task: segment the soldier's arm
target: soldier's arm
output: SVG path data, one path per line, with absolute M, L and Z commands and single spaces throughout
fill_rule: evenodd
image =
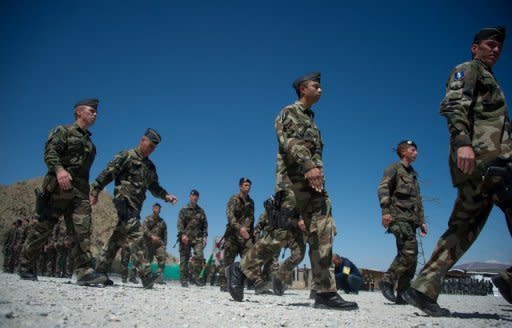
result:
M 203 209 L 204 220 L 203 229 L 202 233 L 203 231 L 203 237 L 206 238 L 208 237 L 208 224 L 207 217 Z
M 313 156 L 307 146 L 303 138 L 299 134 L 299 126 L 294 118 L 294 110 L 284 109 L 281 115 L 276 118 L 275 125 L 278 139 L 279 147 L 286 152 L 287 155 L 303 168 L 303 171 L 306 172 L 313 168 L 318 167 L 313 160 Z
M 418 186 L 418 215 L 419 223 L 420 225 L 425 224 L 424 210 L 422 198 L 421 193 Z
M 67 143 L 67 135 L 66 130 L 64 126 L 57 126 L 49 135 L 45 147 L 44 160 L 48 168 L 48 170 L 56 173 L 60 170 L 64 169 L 61 159 L 62 153 L 65 151 Z
M 167 202 L 166 197 L 168 193 L 159 183 L 159 181 L 157 173 L 155 168 L 153 166 L 154 173 L 154 177 L 152 181 L 149 185 L 148 188 L 151 193 L 153 196 L 161 199 Z
M 104 189 L 104 187 L 114 180 L 122 171 L 127 162 L 128 156 L 128 151 L 122 151 L 115 156 L 108 164 L 106 168 L 101 172 L 91 185 L 91 189 L 90 194 L 95 197 L 98 197 L 99 193 Z
M 382 212 L 382 215 L 390 214 L 391 198 L 394 188 L 394 181 L 396 174 L 396 167 L 393 165 L 391 165 L 386 168 L 384 172 L 383 177 L 378 187 L 378 196 Z
M 238 222 L 238 218 L 239 214 L 237 209 L 238 209 L 240 205 L 240 200 L 236 197 L 232 197 L 228 202 L 226 212 L 228 223 L 232 230 L 238 233 L 241 227 L 240 223 Z
M 181 209 L 179 213 L 177 227 L 178 234 L 181 238 L 181 236 L 185 231 L 185 216 L 184 209 Z
M 163 246 L 167 246 L 167 226 L 165 222 L 163 222 L 163 226 L 161 239 L 163 244 L 165 245 Z
M 459 66 L 453 70 L 447 83 L 446 94 L 440 106 L 440 113 L 447 119 L 448 127 L 456 148 L 471 145 L 471 139 L 472 127 L 470 110 L 473 102 L 475 88 L 480 74 L 480 69 L 477 63 L 473 62 Z

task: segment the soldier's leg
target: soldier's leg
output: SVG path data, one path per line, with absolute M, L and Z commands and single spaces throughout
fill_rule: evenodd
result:
M 123 282 L 127 282 L 128 276 L 128 269 L 130 257 L 131 257 L 130 249 L 126 244 L 122 246 L 121 253 L 121 262 L 120 260 L 121 268 L 121 277 Z
M 33 265 L 39 258 L 43 245 L 47 242 L 48 238 L 52 231 L 53 227 L 58 221 L 58 216 L 54 215 L 46 220 L 36 222 L 28 228 L 29 230 L 25 241 L 22 247 L 19 262 L 20 260 L 20 274 L 33 271 Z
M 440 237 L 429 261 L 427 262 L 417 278 L 412 284 L 412 288 L 428 296 L 432 301 L 436 302 L 445 276 L 448 271 L 470 247 L 476 239 L 487 220 L 493 204 L 491 199 L 482 197 L 481 188 L 481 184 L 477 182 L 469 181 L 458 188 L 458 195 L 448 225 L 448 230 Z
M 91 224 L 92 220 L 91 215 L 91 208 L 88 197 L 90 195 L 82 194 L 77 192 L 73 200 L 73 207 L 71 215 L 66 215 L 64 216 L 68 232 L 71 236 L 73 248 L 71 253 L 74 259 L 76 277 L 79 279 L 87 273 L 92 271 L 92 263 L 91 244 L 90 240 L 91 236 Z
M 125 221 L 119 220 L 112 234 L 103 247 L 101 251 L 97 262 L 96 269 L 97 272 L 106 273 L 110 272 L 111 270 L 112 263 L 120 247 L 125 247 L 126 243 L 127 235 L 127 225 Z
M 131 256 L 133 260 L 133 264 L 137 272 L 141 278 L 145 277 L 147 275 L 151 272 L 150 264 L 146 257 L 146 253 L 144 245 L 144 241 L 142 227 L 138 218 L 131 218 L 126 222 L 127 230 L 127 234 L 126 243 L 130 250 Z
M 290 256 L 286 258 L 284 262 L 279 266 L 278 272 L 278 276 L 281 281 L 286 281 L 286 279 L 290 274 L 296 266 L 300 264 L 304 258 L 306 250 L 306 239 L 305 235 L 301 232 L 297 232 L 289 233 L 288 242 L 288 246 L 291 252 Z
M 155 256 L 157 260 L 158 266 L 158 273 L 162 273 L 163 274 L 165 268 L 167 256 L 166 250 L 164 245 L 162 245 L 158 247 L 155 252 Z
M 49 276 L 57 276 L 57 251 L 54 245 L 48 247 L 47 252 L 48 259 L 47 266 L 47 271 Z
M 403 271 L 400 271 L 399 276 L 397 283 L 397 298 L 410 287 L 411 282 L 414 277 L 416 270 L 417 265 L 418 247 L 415 233 L 411 231 L 413 234 L 409 235 L 405 241 L 402 251 L 404 255 L 403 260 Z
M 226 268 L 233 264 L 234 260 L 238 254 L 238 245 L 236 241 L 231 238 L 227 237 L 224 241 L 223 253 L 224 257 L 223 262 L 221 266 L 219 278 L 219 284 L 221 290 L 226 290 L 227 285 L 226 272 Z
M 190 277 L 189 274 L 189 262 L 191 255 L 191 248 L 190 244 L 185 245 L 181 242 L 179 243 L 180 263 L 180 267 L 179 265 L 180 273 L 180 280 L 182 284 L 184 284 L 188 283 Z
M 286 244 L 287 231 L 282 229 L 275 229 L 256 242 L 253 247 L 248 250 L 242 258 L 240 265 L 240 267 L 246 278 L 254 282 L 256 286 L 261 284 L 264 280 L 262 269 L 262 266 L 268 262 L 270 262 L 275 258 L 275 254 L 279 252 L 282 247 Z
M 200 283 L 200 278 L 199 276 L 203 266 L 204 262 L 204 247 L 202 239 L 201 241 L 196 243 L 193 245 L 194 257 L 194 263 L 191 275 L 192 275 L 193 279 L 198 283 Z

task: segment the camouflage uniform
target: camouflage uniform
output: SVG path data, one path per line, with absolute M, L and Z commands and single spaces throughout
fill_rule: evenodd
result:
M 306 246 L 306 238 L 304 234 L 297 229 L 289 230 L 271 227 L 268 221 L 268 216 L 266 212 L 261 215 L 255 230 L 256 232 L 263 231 L 263 236 L 257 240 L 253 247 L 246 253 L 241 262 L 241 267 L 246 277 L 257 285 L 264 281 L 269 280 L 271 273 L 276 274 L 281 281 L 288 281 L 289 275 L 292 271 L 304 258 Z M 281 249 L 286 247 L 290 248 L 291 254 L 280 266 L 278 259 Z
M 45 220 L 37 222 L 31 226 L 20 256 L 20 272 L 27 272 L 32 270 L 32 265 L 38 256 L 42 247 L 52 232 L 54 225 L 58 223 L 59 217 L 63 216 L 69 226 L 73 228 L 70 236 L 73 241 L 72 253 L 75 260 L 75 272 L 78 280 L 82 277 L 91 266 L 90 238 L 91 230 L 91 209 L 89 201 L 89 172 L 96 154 L 96 149 L 90 138 L 91 132 L 82 130 L 76 123 L 69 126 L 57 126 L 49 135 L 46 143 L 44 157 L 48 170 L 43 182 L 42 190 L 50 194 L 50 207 L 48 216 Z M 72 190 L 63 190 L 59 187 L 56 176 L 56 172 L 61 169 L 65 169 L 72 177 Z
M 223 264 L 219 278 L 219 283 L 222 288 L 226 287 L 226 275 L 225 277 L 226 268 L 233 263 L 237 255 L 244 256 L 249 249 L 253 246 L 254 224 L 254 202 L 248 194 L 245 200 L 241 194 L 235 194 L 228 200 L 226 212 L 228 222 L 224 237 L 224 244 L 223 253 L 224 257 Z M 241 227 L 245 227 L 250 236 L 247 240 L 242 237 L 239 232 Z
M 19 242 L 20 244 L 22 230 L 21 227 L 15 226 L 8 230 L 5 237 L 4 246 L 3 253 L 4 251 L 4 259 L 3 268 L 4 272 L 13 273 L 17 264 L 18 252 Z
M 410 285 L 416 271 L 418 250 L 418 246 L 416 236 L 416 229 L 424 223 L 424 213 L 418 180 L 416 172 L 412 166 L 407 166 L 401 161 L 390 165 L 385 169 L 384 174 L 378 189 L 378 195 L 382 211 L 382 215 L 390 214 L 393 220 L 389 226 L 387 232 L 393 234 L 396 239 L 397 255 L 389 268 L 383 277 L 383 281 L 387 282 L 394 286 L 397 282 L 397 294 L 401 295 Z
M 134 261 L 134 265 L 139 275 L 143 277 L 151 272 L 149 263 L 144 255 L 143 233 L 140 221 L 140 211 L 148 189 L 155 197 L 166 200 L 167 191 L 160 186 L 155 166 L 149 158 L 143 157 L 138 147 L 130 150 L 118 153 L 91 185 L 91 195 L 97 197 L 101 190 L 113 180 L 115 180 L 114 201 L 118 216 L 118 221 L 111 236 L 101 251 L 97 266 L 97 272 L 109 273 L 114 258 L 118 250 L 125 244 L 130 248 L 131 256 Z
M 56 259 L 56 273 L 63 277 L 71 277 L 72 271 L 73 266 L 71 257 L 69 253 L 72 243 L 68 233 L 68 229 L 64 220 L 60 220 L 58 224 L 55 227 L 53 233 L 53 237 L 57 254 Z
M 451 73 L 447 84 L 446 95 L 441 104 L 440 112 L 447 120 L 451 135 L 450 166 L 453 184 L 459 191 L 448 224 L 448 228 L 438 241 L 430 259 L 412 284 L 413 288 L 436 301 L 445 276 L 448 271 L 473 244 L 486 222 L 496 199 L 490 196 L 485 196 L 486 187 L 481 180 L 487 165 L 498 157 L 510 159 L 512 146 L 510 121 L 504 95 L 491 70 L 478 60 L 473 60 L 457 66 Z M 457 149 L 462 146 L 472 146 L 476 157 L 475 168 L 472 175 L 464 174 L 457 167 Z M 508 271 L 503 273 L 512 289 L 512 273 Z M 505 212 L 509 225 L 512 224 L 512 216 Z
M 131 253 L 130 248 L 128 243 L 126 243 L 126 244 L 122 246 L 120 255 L 121 257 L 120 266 L 121 264 L 121 269 L 120 271 L 122 279 L 123 282 L 127 282 L 128 278 L 135 283 L 136 279 L 136 271 L 134 267 L 132 267 L 130 271 L 129 268 L 129 264 L 131 257 Z
M 198 283 L 199 280 L 199 274 L 204 261 L 204 244 L 208 235 L 208 225 L 206 215 L 204 211 L 199 205 L 193 206 L 189 204 L 180 210 L 177 224 L 178 236 L 180 241 L 179 245 L 180 259 L 180 279 L 182 283 L 186 282 L 191 278 Z M 189 262 L 191 258 L 191 253 L 192 249 L 194 250 L 193 267 L 189 271 Z M 189 241 L 187 245 L 181 242 L 181 238 L 184 234 L 188 237 Z
M 158 273 L 162 273 L 165 267 L 166 261 L 167 231 L 167 226 L 164 220 L 159 216 L 156 218 L 152 215 L 146 217 L 143 226 L 143 231 L 145 236 L 147 253 L 147 259 L 151 262 L 155 256 L 158 264 Z M 153 241 L 151 238 L 152 234 L 160 239 L 157 241 Z

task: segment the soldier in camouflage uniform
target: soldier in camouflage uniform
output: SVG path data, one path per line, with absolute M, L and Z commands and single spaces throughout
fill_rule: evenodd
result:
M 510 161 L 512 153 L 511 126 L 504 95 L 496 79 L 492 70 L 500 55 L 505 37 L 505 28 L 484 28 L 475 35 L 471 48 L 473 59 L 457 66 L 451 73 L 447 84 L 446 95 L 441 104 L 440 112 L 447 120 L 450 133 L 450 167 L 453 184 L 459 191 L 448 224 L 448 229 L 440 238 L 429 260 L 403 296 L 406 302 L 417 307 L 431 316 L 447 316 L 451 312 L 440 307 L 437 302 L 442 283 L 447 272 L 463 255 L 478 237 L 495 203 L 503 209 L 510 228 L 512 224 L 511 208 L 502 204 L 499 193 L 489 193 L 488 179 L 483 180 L 486 168 L 498 159 Z M 512 279 L 512 270 L 502 273 L 498 282 L 502 287 L 500 291 L 511 303 Z
M 133 266 L 130 270 L 129 268 L 129 264 L 131 257 L 131 253 L 130 248 L 128 243 L 126 243 L 121 249 L 121 262 L 120 260 L 121 269 L 120 271 L 123 284 L 128 282 L 128 280 L 132 283 L 138 284 L 138 281 L 136 277 L 136 270 Z
M 243 257 L 248 250 L 253 246 L 254 224 L 254 202 L 249 194 L 252 184 L 251 180 L 247 178 L 240 178 L 239 185 L 240 192 L 232 196 L 227 203 L 226 213 L 228 222 L 226 226 L 226 230 L 224 236 L 224 257 L 223 266 L 220 271 L 219 282 L 221 291 L 227 291 L 226 280 L 227 269 L 234 261 L 237 255 Z
M 19 219 L 12 223 L 12 227 L 7 231 L 6 236 L 4 242 L 4 246 L 3 250 L 4 256 L 3 271 L 9 273 L 14 273 L 15 268 L 17 264 L 18 253 L 18 249 L 21 238 L 21 229 L 22 221 Z
M 75 271 L 78 285 L 102 284 L 105 280 L 104 276 L 96 273 L 92 267 L 92 258 L 90 248 L 91 222 L 91 209 L 89 201 L 89 171 L 95 157 L 96 149 L 90 138 L 89 128 L 96 122 L 98 99 L 88 99 L 77 103 L 74 107 L 75 123 L 67 126 L 57 126 L 49 135 L 45 147 L 44 159 L 48 169 L 42 185 L 43 193 L 47 195 L 44 213 L 39 213 L 39 220 L 31 226 L 20 256 L 20 278 L 30 280 L 38 280 L 32 265 L 37 258 L 43 245 L 47 240 L 60 216 L 64 216 L 70 229 L 73 242 L 73 256 L 75 260 Z
M 146 217 L 143 226 L 144 237 L 146 242 L 147 256 L 148 261 L 151 262 L 156 257 L 158 265 L 157 273 L 161 275 L 159 283 L 163 283 L 163 272 L 166 264 L 167 230 L 167 226 L 164 220 L 160 217 L 161 205 L 157 203 L 155 203 L 152 208 L 152 215 Z
M 102 250 L 97 265 L 97 271 L 104 274 L 106 278 L 106 285 L 114 284 L 107 275 L 111 268 L 112 263 L 117 252 L 126 243 L 130 249 L 132 259 L 134 259 L 134 265 L 141 279 L 144 288 L 151 288 L 160 275 L 151 272 L 150 265 L 144 254 L 144 242 L 143 233 L 140 221 L 140 212 L 148 189 L 156 197 L 175 204 L 177 199 L 160 186 L 155 166 L 148 156 L 154 151 L 162 139 L 155 129 L 147 129 L 139 144 L 136 148 L 118 153 L 114 158 L 92 183 L 90 195 L 92 206 L 96 203 L 99 194 L 111 181 L 115 180 L 114 201 L 118 216 L 118 222 L 112 234 Z
M 67 231 L 66 223 L 63 217 L 61 217 L 58 224 L 54 228 L 53 235 L 53 239 L 55 243 L 56 254 L 56 276 L 63 278 L 70 278 L 72 275 L 72 261 L 71 257 L 69 253 L 71 248 L 72 242 Z
M 313 280 L 317 289 L 314 306 L 318 308 L 349 310 L 357 309 L 357 303 L 344 301 L 337 292 L 334 277 L 330 270 L 334 229 L 330 216 L 331 207 L 329 197 L 324 188 L 323 164 L 322 159 L 323 142 L 311 108 L 321 97 L 320 73 L 311 73 L 294 80 L 293 86 L 299 99 L 295 103 L 285 107 L 274 121 L 279 145 L 276 170 L 276 197 L 280 204 L 278 226 L 270 237 L 260 240 L 241 262 L 242 270 L 247 276 L 255 272 L 250 269 L 251 259 L 274 257 L 275 250 L 287 244 L 290 233 L 298 230 L 307 235 L 310 248 L 309 254 L 312 267 Z M 235 264 L 230 269 L 230 293 L 235 300 L 241 301 L 243 297 L 243 286 L 240 286 L 240 271 Z M 282 291 L 283 283 L 274 278 L 274 289 Z
M 401 161 L 389 165 L 386 169 L 378 189 L 378 195 L 382 213 L 382 224 L 388 233 L 392 233 L 396 238 L 397 255 L 379 284 L 382 294 L 389 300 L 398 304 L 406 304 L 401 295 L 410 287 L 410 282 L 413 278 L 416 271 L 418 251 L 418 246 L 416 238 L 416 229 L 420 227 L 422 236 L 426 236 L 427 230 L 424 218 L 424 212 L 417 174 L 411 164 L 417 159 L 417 146 L 413 141 L 407 140 L 399 143 L 396 152 Z M 395 283 L 397 287 L 397 295 L 394 294 Z
M 199 193 L 197 190 L 191 190 L 189 197 L 189 203 L 180 210 L 177 225 L 179 243 L 180 261 L 180 279 L 182 287 L 188 287 L 188 282 L 190 281 L 200 286 L 204 285 L 202 279 L 199 279 L 199 274 L 204 261 L 204 255 L 203 251 L 207 241 L 208 231 L 208 224 L 206 215 L 203 209 L 198 205 Z M 191 255 L 192 249 L 194 252 L 193 262 L 191 259 Z M 192 262 L 192 267 L 188 268 Z

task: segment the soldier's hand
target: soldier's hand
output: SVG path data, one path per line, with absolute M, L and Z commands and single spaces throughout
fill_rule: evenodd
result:
M 97 204 L 98 198 L 98 197 L 91 195 L 89 195 L 89 201 L 91 206 L 93 206 Z
M 302 232 L 306 232 L 307 230 L 305 223 L 303 219 L 302 219 L 297 222 L 298 229 L 299 228 Z
M 310 185 L 314 190 L 318 192 L 322 192 L 323 191 L 324 179 L 323 172 L 321 168 L 313 168 L 306 172 L 305 177 L 308 181 Z
M 170 202 L 173 206 L 174 205 L 176 204 L 178 200 L 177 197 L 171 194 L 169 194 L 165 196 L 165 200 L 166 202 Z
M 189 241 L 189 239 L 187 235 L 183 234 L 181 237 L 181 240 L 183 244 L 187 245 Z
M 421 225 L 420 228 L 420 235 L 421 237 L 425 237 L 427 234 L 427 227 L 425 223 Z
M 62 169 L 57 172 L 57 177 L 58 183 L 61 189 L 64 190 L 70 190 L 72 187 L 71 183 L 72 179 L 71 175 L 64 169 Z
M 471 146 L 462 146 L 464 147 L 459 147 L 457 150 L 457 167 L 465 174 L 472 174 L 473 170 L 474 170 L 475 160 L 475 154 Z
M 250 238 L 250 234 L 249 233 L 246 229 L 247 228 L 241 227 L 239 233 L 240 231 L 240 235 L 246 240 L 248 240 Z
M 151 234 L 151 239 L 154 241 L 160 241 L 160 238 L 158 236 L 152 235 Z
M 382 216 L 382 223 L 383 227 L 387 229 L 393 220 L 391 214 L 385 214 L 383 215 Z

